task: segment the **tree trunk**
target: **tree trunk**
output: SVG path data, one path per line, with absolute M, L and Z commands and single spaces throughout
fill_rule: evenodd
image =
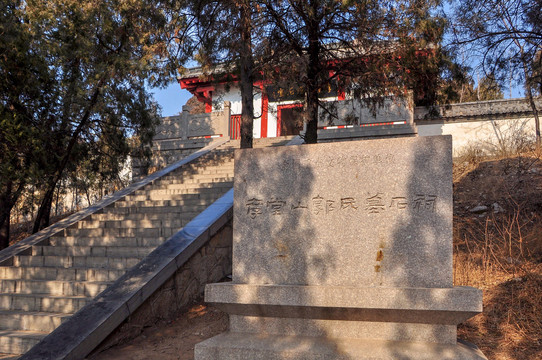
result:
M 49 225 L 51 207 L 54 196 L 56 185 L 62 178 L 62 176 L 72 154 L 74 148 L 79 138 L 79 136 L 87 124 L 92 113 L 92 110 L 98 101 L 102 86 L 104 86 L 106 81 L 106 75 L 105 73 L 101 79 L 100 79 L 89 100 L 89 104 L 84 113 L 79 124 L 72 134 L 63 157 L 51 177 L 46 192 L 42 201 L 35 220 L 33 229 L 33 233 L 37 232 Z
M 9 245 L 10 231 L 10 218 L 11 208 L 4 208 L 5 204 L 1 203 L 0 204 L 1 208 L 2 206 L 2 212 L 0 215 L 0 250 L 1 250 L 8 247 Z
M 319 32 L 319 25 L 317 19 L 311 17 L 307 23 L 307 29 L 309 41 L 308 50 L 309 61 L 307 65 L 306 98 L 306 103 L 307 109 L 306 120 L 307 124 L 305 136 L 305 144 L 317 143 L 317 136 L 318 114 L 319 107 L 318 96 L 318 92 L 320 84 L 319 78 L 321 71 L 320 53 Z M 312 13 L 317 15 L 317 8 Z M 316 3 L 312 6 L 318 6 Z
M 23 182 L 19 185 L 14 192 L 13 189 L 13 181 L 8 181 L 3 187 L 3 191 L 0 195 L 0 250 L 5 248 L 9 246 L 10 230 L 10 217 L 12 209 L 20 195 L 24 186 Z
M 249 2 L 245 0 L 240 3 L 240 24 L 241 30 L 240 59 L 241 76 L 240 83 L 242 102 L 242 108 L 240 129 L 241 137 L 241 148 L 253 148 L 253 120 L 254 116 L 253 101 L 253 60 L 252 53 L 251 30 L 251 11 Z
M 54 192 L 56 188 L 56 182 L 53 184 L 48 186 L 39 208 L 34 224 L 32 233 L 35 233 L 46 227 L 50 226 L 50 214 L 53 200 L 54 196 Z
M 60 181 L 58 185 L 56 196 L 55 205 L 55 216 L 58 216 L 59 211 L 58 210 L 60 198 L 60 194 L 62 185 L 62 181 Z
M 530 82 L 532 78 L 531 75 L 533 73 L 529 74 L 529 66 L 527 63 L 523 46 L 521 44 L 517 39 L 513 40 L 520 51 L 524 74 L 525 80 L 525 88 L 526 94 L 532 110 L 535 121 L 535 133 L 536 149 L 539 153 L 541 149 L 541 141 L 540 126 L 538 112 L 536 105 L 533 98 L 532 88 Z
M 538 153 L 542 148 L 541 137 L 539 116 L 537 107 L 533 97 L 531 85 L 526 85 L 526 91 L 528 100 L 532 110 L 535 121 L 535 130 L 536 138 L 535 137 L 536 144 L 536 149 Z

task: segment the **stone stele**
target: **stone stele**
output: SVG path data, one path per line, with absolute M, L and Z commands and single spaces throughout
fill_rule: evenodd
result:
M 195 349 L 195 360 L 279 359 L 486 359 L 475 346 L 457 341 L 456 325 L 482 311 L 482 291 L 468 287 L 452 287 L 452 147 L 450 136 L 425 137 L 356 141 L 259 149 L 238 150 L 235 156 L 233 265 L 232 282 L 206 285 L 206 302 L 214 304 L 230 314 L 230 328 L 228 332 L 198 344 Z

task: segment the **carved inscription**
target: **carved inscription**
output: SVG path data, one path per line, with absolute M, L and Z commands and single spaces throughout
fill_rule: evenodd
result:
M 245 201 L 246 213 L 252 220 L 261 215 L 280 216 L 288 213 L 301 212 L 308 212 L 313 215 L 318 216 L 324 216 L 336 212 L 357 212 L 372 216 L 392 211 L 397 212 L 405 211 L 411 208 L 413 214 L 431 213 L 436 211 L 437 195 L 419 193 L 409 196 L 394 196 L 397 194 L 389 194 L 381 192 L 373 192 L 361 197 L 346 196 L 338 198 L 327 198 L 317 195 L 313 197 L 307 202 L 300 200 L 295 200 L 288 202 L 280 198 L 263 199 L 257 198 L 252 198 Z
M 385 153 L 381 154 L 353 154 L 339 155 L 335 154 L 325 155 L 315 158 L 285 159 L 278 165 L 280 169 L 285 169 L 293 167 L 304 166 L 327 167 L 346 166 L 389 165 L 396 163 L 395 155 L 392 153 Z
M 252 198 L 246 202 L 247 209 L 247 213 L 252 219 L 256 218 L 256 216 L 264 214 L 263 213 L 263 200 L 260 200 L 256 198 Z

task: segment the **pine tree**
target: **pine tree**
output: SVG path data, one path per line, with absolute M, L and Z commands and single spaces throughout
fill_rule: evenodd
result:
M 27 184 L 35 182 L 42 196 L 34 227 L 34 232 L 48 225 L 55 190 L 59 181 L 77 169 L 80 162 L 90 159 L 100 162 L 107 161 L 114 165 L 103 167 L 115 171 L 133 149 L 127 140 L 132 137 L 138 138 L 142 148 L 150 143 L 154 126 L 158 121 L 158 109 L 146 89 L 146 80 L 153 85 L 164 85 L 177 71 L 174 61 L 165 61 L 169 56 L 181 61 L 190 53 L 184 49 L 190 42 L 184 42 L 185 17 L 175 12 L 180 4 L 174 1 L 118 0 L 83 2 L 72 0 L 39 0 L 19 1 L 1 0 L 3 9 L 8 9 L 0 17 L 2 26 L 0 72 L 6 80 L 0 86 L 0 136 L 3 153 L 0 168 L 0 227 L 9 230 L 9 213 Z M 3 230 L 0 236 L 0 247 L 7 245 L 9 231 Z M 172 46 L 178 42 L 184 44 Z
M 463 0 L 455 2 L 455 10 L 453 20 L 453 26 L 455 37 L 455 44 L 464 47 L 468 47 L 468 51 L 481 59 L 481 67 L 485 74 L 490 74 L 502 87 L 509 83 L 512 77 L 524 87 L 526 97 L 533 112 L 535 120 L 537 148 L 541 147 L 539 112 L 534 99 L 540 86 L 540 73 L 541 65 L 540 50 L 542 46 L 542 30 L 540 14 L 542 10 L 542 2 L 538 0 L 492 0 L 488 1 Z
M 361 99 L 374 110 L 389 96 L 406 97 L 414 90 L 418 96 L 433 104 L 436 100 L 435 94 L 444 63 L 443 55 L 439 46 L 443 33 L 444 21 L 431 15 L 431 10 L 438 5 L 438 1 L 400 1 L 396 2 L 376 1 L 345 1 L 321 0 L 299 1 L 290 0 L 286 1 L 262 1 L 263 15 L 267 22 L 269 54 L 273 56 L 272 61 L 267 61 L 271 73 L 278 68 L 280 76 L 300 81 L 305 92 L 305 109 L 307 128 L 304 141 L 314 144 L 317 140 L 317 127 L 319 107 L 323 105 L 319 100 L 318 93 L 335 82 L 340 87 L 348 89 L 355 98 Z

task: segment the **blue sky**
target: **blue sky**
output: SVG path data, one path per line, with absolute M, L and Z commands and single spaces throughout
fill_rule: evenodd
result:
M 181 89 L 179 83 L 175 82 L 164 89 L 151 89 L 155 99 L 162 108 L 162 116 L 169 116 L 176 115 L 181 112 L 183 106 L 191 96 L 191 95 L 187 90 Z

